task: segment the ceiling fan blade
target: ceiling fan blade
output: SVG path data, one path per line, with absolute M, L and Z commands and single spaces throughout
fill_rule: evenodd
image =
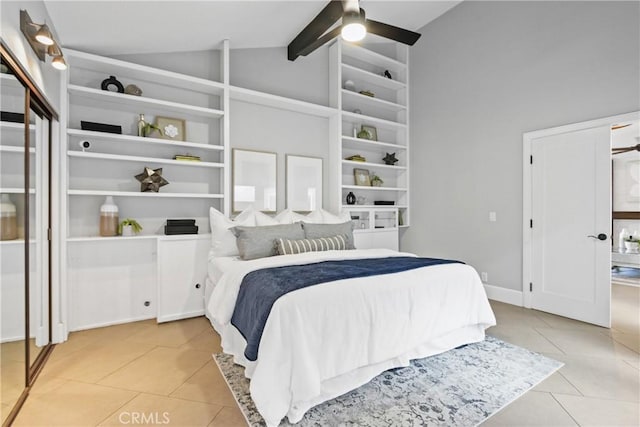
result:
M 307 56 L 307 55 L 323 45 L 339 35 L 343 26 L 338 26 L 321 37 L 301 50 L 298 54 L 302 56 Z
M 413 45 L 421 36 L 421 34 L 391 25 L 368 19 L 366 21 L 367 32 L 374 34 L 409 45 Z
M 299 52 L 306 48 L 311 43 L 312 43 L 320 37 L 335 23 L 342 17 L 343 11 L 343 5 L 341 1 L 337 0 L 332 0 L 322 10 L 296 37 L 288 46 L 288 59 L 292 61 L 296 59 L 300 54 Z

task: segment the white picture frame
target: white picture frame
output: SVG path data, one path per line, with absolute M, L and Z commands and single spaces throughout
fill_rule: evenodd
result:
M 249 207 L 264 212 L 275 213 L 277 209 L 277 153 L 233 148 L 232 153 L 232 209 L 235 214 Z
M 286 207 L 297 212 L 308 212 L 323 208 L 323 158 L 293 155 L 286 154 Z

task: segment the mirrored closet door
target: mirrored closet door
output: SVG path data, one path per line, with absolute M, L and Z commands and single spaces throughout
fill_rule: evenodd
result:
M 0 413 L 3 427 L 10 424 L 20 408 L 51 350 L 51 297 L 50 270 L 51 242 L 50 159 L 52 132 L 52 120 L 57 119 L 54 111 L 3 42 L 0 46 L 1 59 L 0 82 L 0 210 Z

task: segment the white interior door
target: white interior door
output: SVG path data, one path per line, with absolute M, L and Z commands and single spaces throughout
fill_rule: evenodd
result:
M 609 233 L 611 225 L 611 204 L 610 200 L 611 184 L 611 134 L 610 125 L 540 137 L 532 140 L 531 151 L 533 156 L 532 171 L 532 270 L 532 293 L 531 306 L 536 309 L 606 327 L 610 327 L 610 263 L 611 243 Z

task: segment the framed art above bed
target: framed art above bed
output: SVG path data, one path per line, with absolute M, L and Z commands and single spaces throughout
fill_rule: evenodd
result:
M 250 207 L 258 211 L 271 212 L 276 212 L 277 190 L 276 180 L 277 176 L 277 153 L 238 149 L 232 149 L 232 210 L 236 213 Z
M 301 212 L 309 212 L 322 208 L 323 190 L 323 162 L 321 158 L 292 155 L 286 155 L 286 207 L 292 211 Z

